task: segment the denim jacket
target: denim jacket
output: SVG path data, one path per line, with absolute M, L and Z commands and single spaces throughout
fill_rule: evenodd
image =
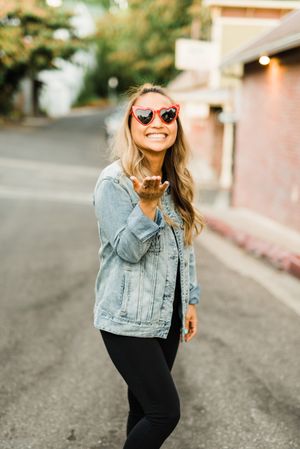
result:
M 132 182 L 123 172 L 120 161 L 118 159 L 103 169 L 97 181 L 93 196 L 93 203 L 97 220 L 100 243 L 99 255 L 100 265 L 95 284 L 94 326 L 98 329 L 102 329 L 116 334 L 133 336 L 166 338 L 171 325 L 177 268 L 179 262 L 180 273 L 181 297 L 179 314 L 181 321 L 181 333 L 184 333 L 186 305 L 199 303 L 200 290 L 197 280 L 194 249 L 193 245 L 184 246 L 183 222 L 182 217 L 176 212 L 170 191 L 171 185 L 164 193 L 162 199 L 162 211 L 171 217 L 179 226 L 170 227 L 164 220 L 161 210 L 157 208 L 155 220 L 149 219 L 142 211 L 138 203 L 140 198 L 134 190 Z

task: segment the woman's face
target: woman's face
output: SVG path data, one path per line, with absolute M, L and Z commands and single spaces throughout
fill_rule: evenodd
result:
M 150 124 L 145 126 L 141 124 L 132 116 L 131 123 L 131 133 L 133 140 L 137 146 L 139 148 L 144 151 L 149 151 L 157 153 L 164 152 L 174 144 L 177 134 L 177 119 L 170 124 L 162 122 L 158 114 L 155 114 L 154 119 Z M 158 93 L 147 93 L 137 99 L 134 105 L 145 108 L 149 107 L 155 110 L 158 110 L 164 107 L 168 107 L 173 104 L 167 97 Z

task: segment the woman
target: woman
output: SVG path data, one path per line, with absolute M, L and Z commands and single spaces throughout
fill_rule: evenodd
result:
M 201 215 L 193 206 L 193 185 L 191 176 L 186 167 L 188 152 L 179 116 L 179 108 L 159 86 L 147 84 L 132 92 L 122 127 L 115 146 L 116 160 L 102 171 L 95 187 L 94 198 L 101 247 L 99 251 L 100 267 L 95 286 L 94 326 L 99 329 L 110 358 L 128 386 L 129 413 L 127 423 L 127 438 L 123 449 L 156 449 L 160 447 L 176 426 L 180 417 L 180 402 L 171 372 L 180 341 L 188 342 L 195 336 L 197 329 L 196 305 L 199 301 L 200 288 L 197 281 L 194 250 L 192 242 L 193 232 L 199 235 L 204 225 Z

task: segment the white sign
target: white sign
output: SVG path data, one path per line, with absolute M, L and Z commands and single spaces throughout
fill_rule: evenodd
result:
M 176 40 L 175 49 L 175 65 L 177 69 L 184 70 L 194 70 L 207 72 L 216 67 L 218 63 L 217 52 L 217 45 L 214 43 L 205 41 L 180 38 Z
M 203 119 L 209 117 L 209 105 L 206 103 L 193 103 L 191 102 L 186 105 L 185 110 L 184 110 L 186 115 L 191 118 L 199 118 Z

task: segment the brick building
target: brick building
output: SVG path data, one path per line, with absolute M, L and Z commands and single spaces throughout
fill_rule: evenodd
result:
M 292 11 L 300 9 L 300 1 L 268 0 L 203 0 L 210 10 L 212 19 L 211 38 L 210 42 L 198 41 L 199 53 L 192 51 L 197 48 L 197 41 L 191 38 L 191 50 L 187 45 L 186 52 L 191 57 L 178 58 L 177 68 L 185 71 L 173 82 L 169 86 L 171 96 L 182 105 L 181 113 L 193 153 L 191 168 L 199 189 L 201 201 L 212 200 L 222 204 L 231 202 L 233 183 L 233 166 L 237 118 L 235 112 L 236 97 L 241 80 L 242 69 L 240 64 L 231 64 L 229 72 L 220 69 L 221 62 L 231 54 L 254 39 L 278 26 L 282 18 Z M 212 49 L 208 52 L 204 51 L 209 43 Z
M 223 61 L 222 68 L 230 73 L 230 68 L 240 63 L 243 67 L 243 73 L 238 108 L 238 119 L 236 133 L 232 205 L 251 209 L 300 232 L 300 10 L 284 17 L 278 27 L 264 34 L 249 45 L 231 55 Z M 267 56 L 266 65 L 259 64 L 260 56 Z

